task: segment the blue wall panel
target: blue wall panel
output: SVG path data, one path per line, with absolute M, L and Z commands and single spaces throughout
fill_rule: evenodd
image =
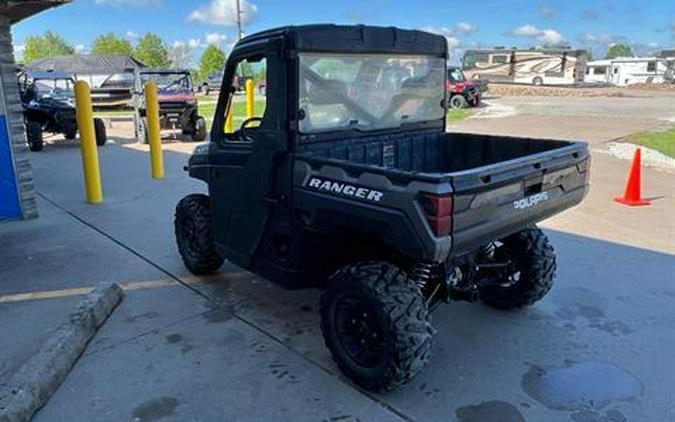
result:
M 20 217 L 21 213 L 16 182 L 11 153 L 11 143 L 7 128 L 6 116 L 0 114 L 0 220 Z

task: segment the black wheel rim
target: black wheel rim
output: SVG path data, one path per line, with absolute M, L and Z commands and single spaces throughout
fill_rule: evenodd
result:
M 337 337 L 346 355 L 359 366 L 371 368 L 379 365 L 382 361 L 385 351 L 382 325 L 373 307 L 354 297 L 343 297 L 336 303 L 335 312 L 335 318 Z

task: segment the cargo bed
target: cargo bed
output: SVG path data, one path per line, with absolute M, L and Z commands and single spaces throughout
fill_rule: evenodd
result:
M 451 243 L 442 247 L 438 241 L 432 259 L 440 259 L 452 249 L 452 255 L 463 254 L 551 216 L 579 203 L 584 197 L 588 182 L 589 156 L 586 143 L 567 141 L 458 133 L 445 133 L 429 130 L 363 137 L 352 140 L 334 140 L 318 143 L 300 143 L 297 157 L 299 162 L 308 163 L 314 170 L 308 173 L 331 180 L 346 181 L 385 192 L 386 198 L 381 205 L 396 209 L 406 209 L 405 202 L 414 203 L 422 192 L 453 196 Z M 338 224 L 335 209 L 327 212 L 328 224 Z M 396 224 L 408 224 L 413 229 L 415 217 L 408 215 L 408 222 L 400 221 Z M 430 242 L 421 239 L 422 249 L 428 249 Z M 333 178 L 337 170 L 346 172 Z M 384 180 L 373 175 L 385 176 Z

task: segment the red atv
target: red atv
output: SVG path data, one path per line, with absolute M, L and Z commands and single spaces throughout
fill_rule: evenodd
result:
M 446 89 L 450 108 L 457 109 L 471 107 L 475 107 L 480 104 L 482 95 L 482 87 L 476 82 L 467 80 L 461 68 L 455 67 L 448 67 L 448 73 Z

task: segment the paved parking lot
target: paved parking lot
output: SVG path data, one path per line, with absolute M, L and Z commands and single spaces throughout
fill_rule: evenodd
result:
M 610 201 L 622 191 L 628 163 L 603 153 L 603 142 L 626 134 L 630 127 L 609 123 L 603 118 L 573 112 L 598 106 L 557 101 L 533 108 L 525 99 L 494 99 L 496 103 L 515 108 L 515 117 L 466 120 L 451 129 L 590 140 L 593 150 L 592 192 L 584 204 L 544 224 L 560 259 L 557 285 L 546 299 L 523 312 L 499 312 L 477 304 L 458 303 L 440 308 L 433 316 L 438 335 L 428 370 L 401 391 L 380 396 L 354 388 L 333 366 L 318 329 L 318 291 L 288 292 L 227 263 L 216 277 L 194 278 L 183 268 L 173 242 L 173 206 L 186 193 L 205 190 L 203 185 L 186 177 L 182 169 L 191 145 L 168 144 L 165 153 L 166 180 L 151 180 L 147 152 L 117 136 L 116 142 L 99 150 L 106 202 L 96 207 L 84 204 L 78 146 L 74 143 L 56 144 L 32 156 L 41 216 L 37 220 L 3 224 L 0 237 L 8 250 L 0 267 L 0 320 L 14 322 L 0 327 L 1 338 L 10 339 L 0 350 L 0 378 L 24 361 L 76 301 L 77 288 L 91 286 L 100 281 L 117 281 L 129 287 L 124 301 L 103 326 L 59 390 L 34 419 L 40 421 L 68 420 L 135 421 L 237 420 L 340 421 L 358 420 L 557 421 L 663 421 L 675 419 L 672 392 L 675 388 L 675 367 L 669 364 L 675 346 L 674 325 L 675 216 L 675 174 L 659 169 L 645 168 L 645 192 L 658 198 L 651 207 L 629 210 Z M 629 113 L 635 128 L 659 122 L 659 112 Z M 28 300 L 15 294 L 39 291 L 52 298 Z M 566 116 L 562 125 L 552 106 Z M 624 103 L 639 110 L 637 103 Z

